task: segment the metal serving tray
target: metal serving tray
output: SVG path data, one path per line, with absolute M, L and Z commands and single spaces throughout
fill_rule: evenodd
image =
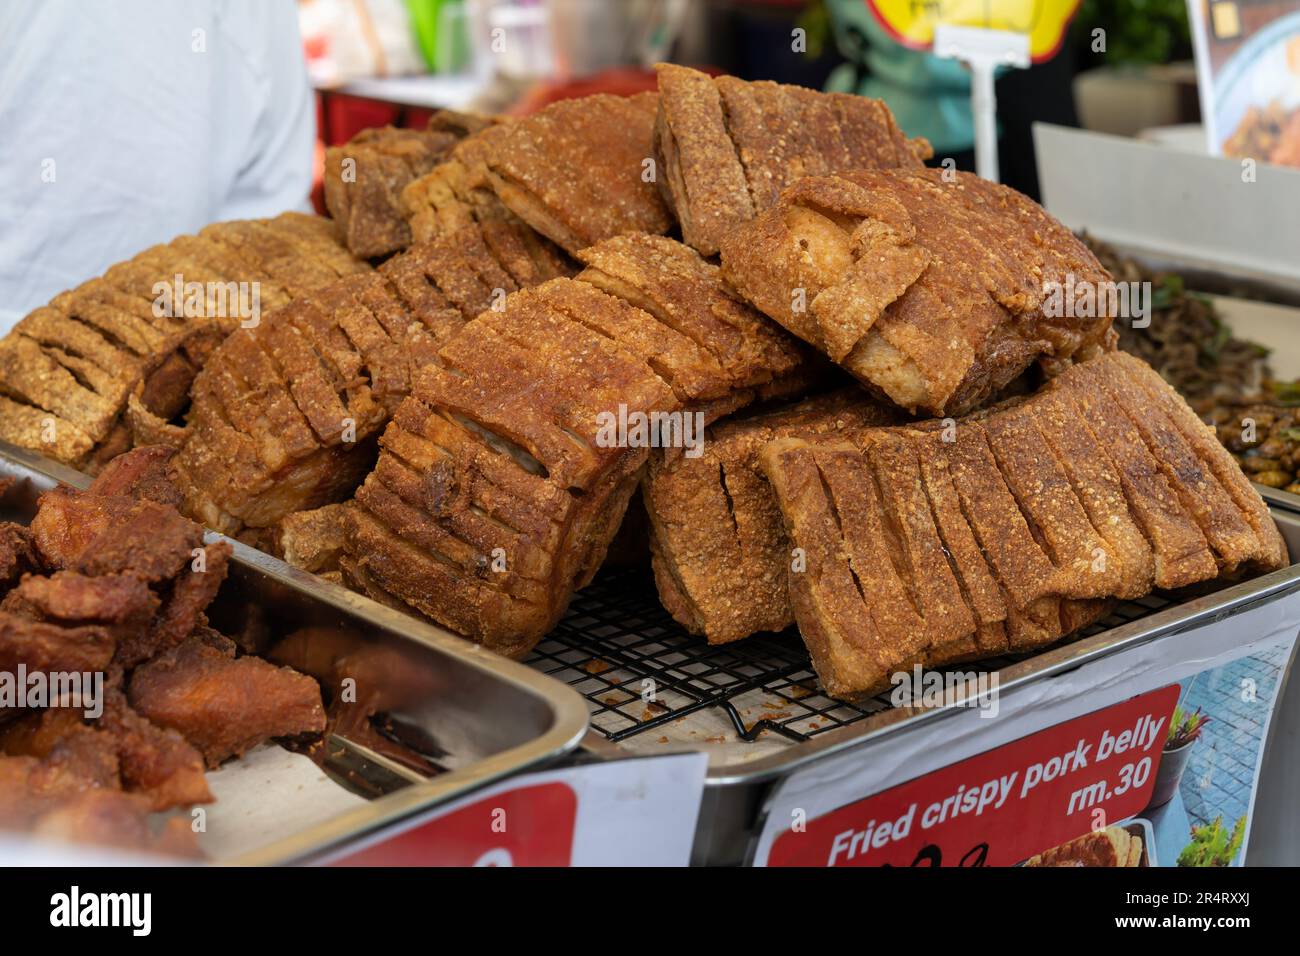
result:
M 797 634 L 752 637 L 733 644 L 712 647 L 685 632 L 659 607 L 652 586 L 634 572 L 617 572 L 579 593 L 569 614 L 527 662 L 568 683 L 587 697 L 593 723 L 583 747 L 591 753 L 608 757 L 689 749 L 708 751 L 710 762 L 693 853 L 694 864 L 737 865 L 747 861 L 766 796 L 783 777 L 818 760 L 860 749 L 865 757 L 875 741 L 953 713 L 942 709 L 918 714 L 892 710 L 886 695 L 849 705 L 822 697 Z M 1158 595 L 1120 605 L 1114 613 L 1069 643 L 1033 655 L 963 664 L 963 669 L 997 669 L 1001 693 L 1071 670 L 1083 663 L 1239 613 L 1300 590 L 1300 563 L 1288 568 L 1178 604 Z M 1294 559 L 1300 558 L 1300 497 L 1262 488 Z M 658 704 L 647 704 L 641 695 L 647 680 L 654 682 Z
M 214 627 L 230 632 L 251 621 L 279 636 L 308 626 L 334 629 L 400 664 L 399 685 L 414 689 L 389 716 L 438 747 L 437 774 L 429 776 L 409 769 L 339 735 L 330 738 L 324 770 L 342 786 L 372 798 L 365 804 L 295 831 L 295 806 L 284 806 L 284 828 L 276 839 L 213 862 L 235 864 L 273 864 L 305 861 L 505 777 L 559 758 L 577 747 L 588 727 L 587 707 L 577 693 L 517 663 L 484 650 L 435 626 L 419 621 L 291 567 L 259 551 L 230 540 L 235 552 L 230 573 L 211 609 Z M 85 475 L 0 441 L 0 476 L 19 480 L 5 497 L 4 519 L 26 521 L 31 517 L 37 496 L 60 482 L 83 489 L 91 481 Z M 220 801 L 207 811 L 214 821 L 221 812 Z M 208 532 L 209 542 L 224 537 Z

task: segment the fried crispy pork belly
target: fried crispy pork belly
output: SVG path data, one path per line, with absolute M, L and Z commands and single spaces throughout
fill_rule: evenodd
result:
M 649 449 L 599 442 L 600 413 L 672 411 L 679 405 L 671 388 L 642 358 L 611 333 L 623 322 L 635 325 L 654 322 L 648 315 L 584 283 L 562 278 L 509 296 L 502 311 L 487 311 L 441 348 L 438 363 L 426 366 L 382 437 L 379 463 L 358 492 L 349 516 L 354 526 L 347 540 L 349 573 L 377 598 L 416 610 L 503 653 L 522 654 L 559 619 L 573 591 L 591 579 L 619 523 Z
M 918 167 L 933 154 L 925 139 L 906 140 L 883 102 L 860 96 L 821 92 L 763 81 L 747 82 L 728 76 L 714 78 L 695 70 L 670 64 L 658 64 L 659 103 L 654 132 L 655 148 L 662 175 L 657 182 L 681 225 L 684 241 L 705 255 L 716 255 L 725 236 L 774 204 L 781 189 L 798 179 L 858 168 Z
M 655 236 L 631 235 L 610 239 L 580 253 L 587 267 L 577 280 L 557 279 L 507 297 L 503 309 L 486 311 L 440 349 L 436 361 L 426 367 L 382 438 L 379 462 L 345 513 L 352 529 L 340 564 L 347 578 L 385 604 L 415 610 L 506 654 L 523 654 L 558 620 L 574 590 L 590 581 L 627 509 L 649 443 L 628 442 L 609 448 L 602 426 L 618 416 L 679 413 L 683 446 L 687 421 L 694 428 L 751 401 L 803 386 L 820 371 L 803 350 L 728 293 L 715 268 L 681 243 Z
M 464 312 L 470 299 L 482 296 L 475 274 L 486 279 L 504 271 L 514 285 L 501 285 L 507 292 L 535 285 L 549 279 L 572 274 L 573 267 L 561 249 L 513 213 L 489 187 L 484 161 L 486 133 L 481 131 L 460 143 L 446 160 L 402 190 L 401 203 L 415 244 L 429 245 L 438 255 L 425 258 L 427 275 L 440 284 L 439 297 L 452 301 Z M 470 309 L 467 318 L 482 310 Z M 489 290 L 498 283 L 488 282 Z
M 643 482 L 643 497 L 652 527 L 651 544 L 653 567 L 661 600 L 674 618 L 691 632 L 705 635 L 711 644 L 727 643 L 761 631 L 780 631 L 795 622 L 786 587 L 786 572 L 793 559 L 776 500 L 759 466 L 758 455 L 765 443 L 779 437 L 823 436 L 842 437 L 865 428 L 896 422 L 898 415 L 852 387 L 787 407 L 717 424 L 706 432 L 703 452 L 698 458 L 653 454 Z
M 222 223 L 147 250 L 31 312 L 0 341 L 0 438 L 90 471 L 131 446 L 131 431 L 121 416 L 131 394 L 164 420 L 183 410 L 190 381 L 213 347 L 241 322 L 241 301 L 251 305 L 254 288 L 263 312 L 283 305 L 317 285 L 370 267 L 344 251 L 327 220 L 292 212 L 270 220 Z M 179 301 L 173 292 L 179 276 L 183 291 Z
M 319 685 L 311 678 L 286 667 L 278 667 L 254 656 L 235 657 L 233 643 L 226 652 L 198 638 L 191 638 L 140 666 L 131 675 L 128 694 L 133 709 L 158 725 L 176 730 L 202 752 L 210 768 L 233 755 L 238 755 L 272 737 L 323 731 L 325 723 Z
M 445 112 L 434 115 L 425 130 L 385 128 L 363 130 L 342 146 L 326 149 L 324 183 L 325 202 L 332 218 L 341 225 L 348 249 L 356 256 L 370 259 L 403 249 L 412 244 L 412 235 L 400 198 L 405 187 L 444 160 L 461 139 L 492 124 L 490 119 Z
M 1051 289 L 1092 288 L 1103 294 L 1110 277 L 1083 244 L 1039 206 L 1010 189 L 962 172 L 951 182 L 943 170 L 858 171 L 800 180 L 785 190 L 777 204 L 722 242 L 723 274 L 751 303 L 904 409 L 955 415 L 979 406 L 1038 359 L 1052 370 L 1108 346 L 1113 335 L 1107 301 L 1094 310 L 1054 308 Z
M 434 358 L 438 344 L 458 333 L 467 321 L 520 287 L 474 233 L 421 243 L 384 264 L 380 272 L 346 277 L 268 316 L 255 328 L 235 330 L 217 350 L 194 382 L 190 421 L 175 458 L 187 513 L 214 529 L 230 534 L 265 532 L 288 514 L 346 499 L 374 464 L 375 438 L 410 389 L 413 374 Z
M 1072 366 L 1034 395 L 942 428 L 869 428 L 849 442 L 787 437 L 768 443 L 759 457 L 776 495 L 790 541 L 806 554 L 806 568 L 787 575 L 795 615 L 822 684 L 834 696 L 851 696 L 881 689 L 895 670 L 1044 646 L 1099 617 L 1113 598 L 1136 599 L 1158 588 L 1178 588 L 1242 572 L 1272 570 L 1286 563 L 1286 549 L 1266 507 L 1214 435 L 1154 371 L 1137 359 L 1118 351 Z
M 620 313 L 620 326 L 605 332 L 640 355 L 670 384 L 682 404 L 697 407 L 708 400 L 728 399 L 727 412 L 754 398 L 782 394 L 791 383 L 806 384 L 803 373 L 821 371 L 805 348 L 735 296 L 722 281 L 719 269 L 686 245 L 659 235 L 629 234 L 606 240 L 577 254 L 586 267 L 577 278 L 636 307 Z M 567 313 L 581 321 L 599 322 L 599 310 L 587 321 L 581 303 L 575 301 Z M 653 320 L 635 326 L 642 312 Z M 734 400 L 744 390 L 743 402 Z
M 572 254 L 599 241 L 626 232 L 665 233 L 673 221 L 646 169 L 653 160 L 653 133 L 658 97 L 650 92 L 626 98 L 602 94 L 557 102 L 532 115 L 493 128 L 479 135 L 478 160 L 486 183 L 513 214 Z
M 276 528 L 274 541 L 277 553 L 289 564 L 314 573 L 337 571 L 339 566 L 338 559 L 345 549 L 346 521 L 345 513 L 346 505 L 340 503 L 328 505 L 314 510 L 291 513 L 280 521 Z

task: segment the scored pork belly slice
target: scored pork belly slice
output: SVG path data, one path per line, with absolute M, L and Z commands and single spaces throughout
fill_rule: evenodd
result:
M 0 342 L 0 438 L 92 472 L 118 452 L 131 447 L 132 435 L 122 416 L 130 396 L 137 395 L 147 408 L 165 420 L 181 411 L 189 382 L 212 347 L 246 318 L 237 307 L 241 286 L 249 306 L 255 289 L 263 311 L 269 311 L 308 291 L 314 282 L 329 281 L 370 267 L 348 255 L 325 220 L 288 212 L 273 220 L 221 224 L 146 250 L 29 313 Z M 174 302 L 171 309 L 160 308 L 159 282 L 171 293 L 178 281 L 200 292 L 195 300 Z
M 574 588 L 586 583 L 602 557 L 631 497 L 646 449 L 627 449 L 627 459 L 596 449 L 601 413 L 664 411 L 695 415 L 692 426 L 732 412 L 755 399 L 774 397 L 814 384 L 826 367 L 727 291 L 717 269 L 683 244 L 659 236 L 629 235 L 608 240 L 579 253 L 587 267 L 575 280 L 559 278 L 507 297 L 501 310 L 488 310 L 442 347 L 381 439 L 381 457 L 346 516 L 356 531 L 339 566 L 353 583 L 383 603 L 413 608 L 506 653 L 523 653 L 558 618 Z
M 780 201 L 722 242 L 723 275 L 747 300 L 905 410 L 960 415 L 986 401 L 1037 360 L 1053 370 L 1109 347 L 1114 339 L 1103 293 L 1110 278 L 1083 244 L 1038 205 L 1012 190 L 961 172 L 950 182 L 942 169 L 857 170 L 796 181 L 782 193 Z M 1099 292 L 1097 314 L 1054 308 L 1051 289 L 1092 288 Z
M 600 241 L 625 232 L 666 233 L 673 221 L 646 169 L 653 161 L 653 134 L 658 94 L 644 93 L 627 98 L 602 94 L 556 102 L 534 114 L 495 127 L 480 134 L 472 159 L 481 165 L 486 184 L 515 215 L 571 254 Z
M 346 499 L 375 463 L 375 438 L 410 389 L 413 375 L 435 357 L 438 344 L 454 336 L 476 313 L 490 308 L 519 285 L 475 234 L 421 243 L 384 264 L 380 273 L 346 277 L 270 315 L 255 328 L 237 330 L 218 348 L 194 383 L 190 422 L 175 458 L 187 514 L 226 534 L 266 535 L 283 516 Z
M 349 573 L 377 597 L 416 610 L 503 653 L 525 653 L 558 619 L 575 589 L 584 585 L 595 571 L 627 505 L 648 448 L 600 444 L 601 413 L 675 411 L 679 405 L 670 387 L 637 353 L 599 329 L 613 329 L 630 306 L 585 284 L 560 279 L 509 296 L 502 311 L 487 311 L 439 350 L 439 363 L 425 367 L 382 438 L 379 464 L 359 491 L 348 515 L 354 530 L 347 538 Z M 575 321 L 563 306 L 575 296 L 584 297 L 584 321 Z
M 446 160 L 408 185 L 402 192 L 401 203 L 414 243 L 449 250 L 455 255 L 468 250 L 466 258 L 482 268 L 485 264 L 484 253 L 521 288 L 573 273 L 573 266 L 560 248 L 513 213 L 489 187 L 484 160 L 485 142 L 490 126 L 473 133 L 460 143 Z
M 493 119 L 444 112 L 431 118 L 425 129 L 398 129 L 391 127 L 363 130 L 343 145 L 326 149 L 324 177 L 324 198 L 332 218 L 341 225 L 348 249 L 355 255 L 368 259 L 406 248 L 412 243 L 412 235 L 401 201 L 402 191 L 414 180 L 426 174 L 450 154 L 454 146 L 466 136 L 492 125 Z
M 878 691 L 896 670 L 1035 648 L 1054 642 L 1103 615 L 1115 598 L 1137 599 L 1157 587 L 1170 588 L 1275 569 L 1286 562 L 1279 532 L 1227 453 L 1150 367 L 1123 353 L 1110 353 L 1069 368 L 1033 395 L 939 428 L 927 425 L 869 428 L 846 437 L 781 437 L 764 446 L 759 459 L 775 493 L 790 542 L 806 554 L 806 569 L 787 574 L 794 611 L 820 679 L 834 697 Z
M 646 343 L 648 360 L 666 377 L 684 365 L 700 383 L 674 381 L 674 388 L 683 403 L 692 404 L 702 399 L 737 393 L 739 389 L 770 384 L 816 367 L 816 363 L 806 348 L 735 296 L 722 280 L 721 271 L 688 246 L 662 236 L 627 233 L 578 252 L 578 258 L 587 266 L 577 278 L 621 299 L 654 318 L 655 330 Z M 675 360 L 667 354 L 673 347 L 702 353 L 698 360 Z
M 705 255 L 716 255 L 725 236 L 773 204 L 782 189 L 798 178 L 858 168 L 919 167 L 932 153 L 926 141 L 905 139 L 884 102 L 863 97 L 817 91 L 765 81 L 747 82 L 728 76 L 714 78 L 695 70 L 671 64 L 657 64 L 659 100 L 654 132 L 655 150 L 660 165 L 659 188 L 681 224 L 684 241 Z
M 899 416 L 854 386 L 790 406 L 713 425 L 706 433 L 700 457 L 653 453 L 643 481 L 643 496 L 652 527 L 651 543 L 653 567 L 661 600 L 676 620 L 693 633 L 704 634 L 711 643 L 726 643 L 760 631 L 780 631 L 795 622 L 786 589 L 786 571 L 792 557 L 775 498 L 759 468 L 758 453 L 773 438 L 818 434 L 842 436 L 852 431 L 895 422 Z
M 273 737 L 322 732 L 326 723 L 318 684 L 311 678 L 286 667 L 278 667 L 254 656 L 235 657 L 198 638 L 190 638 L 133 670 L 127 692 L 133 709 L 159 726 L 175 730 L 201 751 L 210 768 Z

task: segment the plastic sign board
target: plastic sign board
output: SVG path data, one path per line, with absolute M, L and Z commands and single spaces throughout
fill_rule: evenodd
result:
M 752 858 L 755 864 L 774 866 L 1004 866 L 1021 864 L 1141 866 L 1241 866 L 1249 839 L 1265 745 L 1294 651 L 1300 619 L 1300 591 L 1292 589 L 1276 599 L 1187 630 L 1128 646 L 1082 664 L 1042 679 L 1001 688 L 998 715 L 987 720 L 976 707 L 937 712 L 908 729 L 882 736 L 872 747 L 826 757 L 778 783 L 769 798 Z
M 1194 43 L 1202 117 L 1210 153 L 1300 168 L 1300 0 L 1188 0 L 1189 17 Z
M 936 26 L 940 24 L 1026 34 L 1030 37 L 1030 56 L 1035 63 L 1051 59 L 1061 49 L 1068 26 L 1078 9 L 1081 0 L 931 0 L 922 4 L 911 0 L 864 0 L 884 28 L 899 44 L 920 50 L 929 50 L 933 46 Z
M 446 806 L 413 817 L 319 861 L 336 866 L 685 866 L 689 862 L 707 769 L 707 754 L 692 753 L 587 764 L 518 776 Z

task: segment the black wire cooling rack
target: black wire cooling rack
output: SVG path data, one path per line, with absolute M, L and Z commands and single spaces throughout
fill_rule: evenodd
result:
M 575 597 L 565 618 L 535 649 L 525 663 L 575 688 L 589 703 L 592 728 L 613 742 L 648 732 L 700 710 L 717 707 L 729 717 L 739 739 L 753 742 L 765 731 L 799 742 L 852 723 L 891 707 L 887 693 L 851 704 L 829 698 L 821 690 L 796 630 L 777 635 L 760 635 L 715 647 L 683 630 L 660 605 L 650 573 L 638 568 L 603 572 Z M 1140 601 L 1123 603 L 1109 616 L 1078 635 L 1088 636 L 1139 618 L 1169 605 L 1170 600 L 1154 595 Z M 1024 656 L 961 664 L 963 670 L 995 670 Z M 764 716 L 747 722 L 745 701 L 755 705 Z

